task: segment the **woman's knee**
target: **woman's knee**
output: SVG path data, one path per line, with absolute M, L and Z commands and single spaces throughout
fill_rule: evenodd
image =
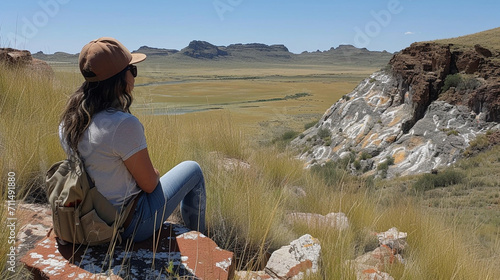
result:
M 203 179 L 203 172 L 200 165 L 195 161 L 184 161 L 179 164 L 180 165 L 184 168 L 188 169 L 191 174 L 199 174 Z

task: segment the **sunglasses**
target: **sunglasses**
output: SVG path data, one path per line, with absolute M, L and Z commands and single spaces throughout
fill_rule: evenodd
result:
M 137 77 L 137 66 L 134 65 L 132 64 L 128 66 L 127 69 L 130 70 L 130 71 L 134 78 Z

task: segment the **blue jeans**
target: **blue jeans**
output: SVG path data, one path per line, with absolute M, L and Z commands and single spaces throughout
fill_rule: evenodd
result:
M 123 239 L 133 238 L 135 242 L 143 241 L 151 237 L 155 231 L 159 229 L 163 223 L 170 215 L 180 203 L 181 214 L 184 222 L 189 229 L 195 230 L 203 233 L 205 230 L 205 212 L 206 202 L 205 183 L 202 171 L 198 163 L 191 161 L 184 161 L 173 168 L 160 178 L 159 182 L 152 194 L 143 192 L 138 199 L 131 222 L 121 235 Z

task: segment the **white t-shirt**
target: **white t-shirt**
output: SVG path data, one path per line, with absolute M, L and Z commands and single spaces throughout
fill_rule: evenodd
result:
M 134 179 L 123 162 L 129 158 L 137 152 L 147 147 L 146 141 L 144 133 L 144 128 L 138 119 L 133 115 L 119 111 L 102 111 L 94 115 L 89 126 L 85 131 L 78 145 L 78 149 L 85 163 L 85 167 L 87 172 L 94 181 L 97 188 L 101 194 L 105 197 L 117 208 L 127 204 L 132 197 L 141 191 Z M 68 147 L 65 141 L 61 141 L 64 148 L 68 154 Z

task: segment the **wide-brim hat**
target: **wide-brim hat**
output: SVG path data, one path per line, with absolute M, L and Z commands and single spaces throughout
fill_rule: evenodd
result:
M 103 37 L 92 41 L 85 45 L 82 49 L 79 56 L 79 64 L 80 70 L 86 81 L 91 82 L 103 81 L 110 78 L 124 70 L 128 65 L 138 63 L 146 59 L 146 55 L 141 53 L 132 53 L 122 44 L 116 39 L 109 37 Z

